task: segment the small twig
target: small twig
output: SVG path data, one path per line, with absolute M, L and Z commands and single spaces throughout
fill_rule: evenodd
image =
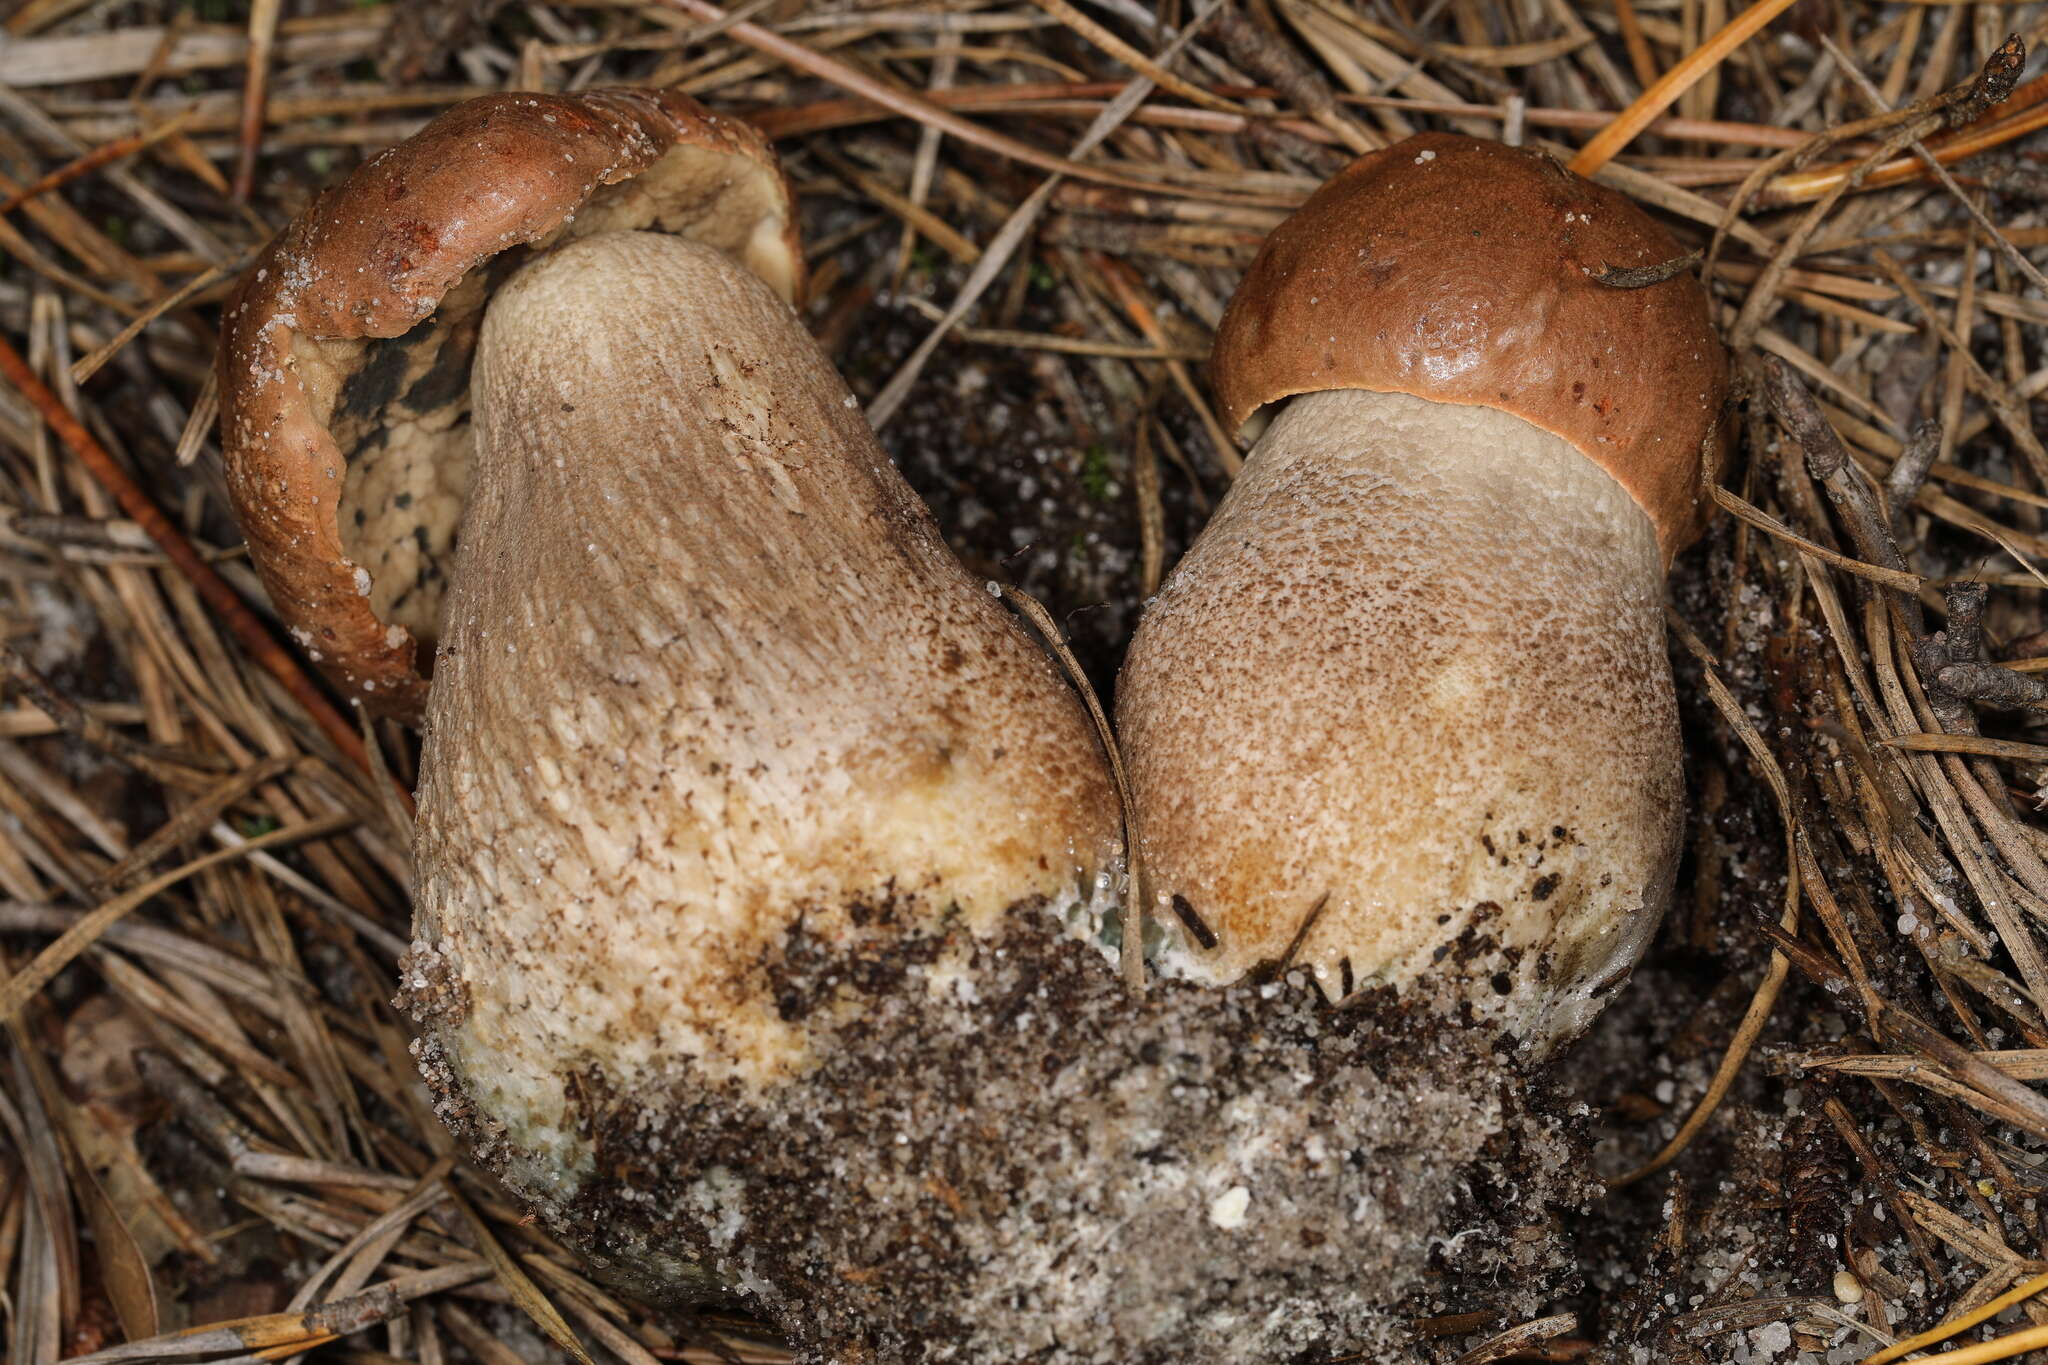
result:
M 1512 1355 L 1517 1355 L 1577 1329 L 1578 1320 L 1575 1314 L 1565 1313 L 1523 1323 L 1499 1333 L 1457 1357 L 1452 1365 L 1486 1365 Z
M 1691 269 L 1702 260 L 1703 252 L 1697 250 L 1663 262 L 1634 267 L 1609 267 L 1590 277 L 1594 282 L 1611 288 L 1628 290 L 1647 287 L 1667 281 Z
M 1957 129 L 1985 115 L 2010 95 L 2025 64 L 2026 48 L 2018 34 L 2010 35 L 1972 81 L 1952 94 L 1940 111 L 1947 128 Z M 1965 193 L 1941 159 L 1918 137 L 1907 145 L 1933 175 L 1998 246 L 2005 258 L 2044 294 L 2048 294 L 2048 279 L 2005 235 L 1974 198 Z M 1889 110 L 1883 94 L 1829 36 L 1821 40 L 1873 108 L 1883 113 Z
M 1981 661 L 1984 656 L 1984 639 L 1982 629 L 1982 612 L 1988 597 L 1988 586 L 1981 582 L 1961 579 L 1944 585 L 1944 605 L 1946 617 L 1943 629 L 1950 659 L 1958 663 Z
M 1955 164 L 2048 127 L 2048 104 L 2040 104 L 2014 116 L 1995 120 L 1933 144 L 1931 150 L 1942 167 Z M 1755 195 L 1756 208 L 1778 208 L 1815 199 L 1829 192 L 1842 177 L 1853 172 L 1857 163 L 1841 163 L 1775 177 Z M 1862 177 L 1863 186 L 1874 189 L 1892 186 L 1915 179 L 1925 167 L 1916 156 L 1887 161 Z
M 1861 559 L 1902 575 L 1909 572 L 1875 490 L 1822 413 L 1811 394 L 1792 367 L 1777 356 L 1766 356 L 1763 366 L 1765 396 L 1780 425 L 1803 450 L 1809 472 L 1823 486 Z M 1915 638 L 1921 633 L 1922 616 L 1916 596 L 1913 591 L 1900 591 L 1895 601 Z
M 1273 86 L 1281 98 L 1339 138 L 1352 152 L 1362 154 L 1383 144 L 1344 113 L 1327 78 L 1304 60 L 1296 49 L 1235 10 L 1225 10 L 1212 21 L 1211 29 L 1235 65 Z
M 256 1149 L 260 1138 L 177 1062 L 151 1047 L 138 1050 L 133 1059 L 139 1076 L 152 1093 L 171 1106 L 193 1134 L 230 1165 Z
M 1892 465 L 1885 482 L 1887 518 L 1895 537 L 1900 523 L 1924 484 L 1941 446 L 1942 428 L 1931 419 L 1924 419 L 1914 427 L 1901 453 Z
M 2048 683 L 2030 673 L 2023 673 L 1989 664 L 1958 662 L 1941 667 L 1935 676 L 1940 687 L 1967 701 L 2000 709 L 2011 709 L 2048 704 Z
M 1876 251 L 1870 257 L 1948 347 L 1951 353 L 1964 367 L 1971 382 L 2024 455 L 2038 480 L 2048 486 L 2048 450 L 2034 429 L 2027 405 L 2006 385 L 1985 371 L 1971 352 L 1967 343 L 1930 304 L 1921 288 L 1887 251 Z

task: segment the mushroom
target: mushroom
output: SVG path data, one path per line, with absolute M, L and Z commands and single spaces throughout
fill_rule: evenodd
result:
M 1446 1200 L 1484 1235 L 1452 1262 L 1524 1290 L 1547 1243 L 1521 1233 L 1584 1181 L 1515 1094 L 1473 1081 L 1465 1051 L 1370 1008 L 1334 1014 L 1289 978 L 1129 990 L 1113 958 L 1122 830 L 1109 776 L 1083 712 L 1047 659 L 958 563 L 785 301 L 798 276 L 787 192 L 759 139 L 673 95 L 497 96 L 458 107 L 319 198 L 266 255 L 231 307 L 221 365 L 224 447 L 238 510 L 279 611 L 336 682 L 369 706 L 426 719 L 416 850 L 415 930 L 399 989 L 438 1113 L 543 1222 L 609 1280 L 656 1299 L 744 1293 L 814 1359 L 1266 1362 L 1336 1343 L 1372 1349 L 1403 1339 Z M 1532 1135 L 1509 1183 L 1474 1168 L 1510 1134 Z M 412 649 L 437 640 L 431 690 Z
M 1211 380 L 1230 428 L 1285 398 L 1223 503 L 1142 617 L 1119 682 L 1118 721 L 1133 788 L 1138 850 L 1162 919 L 1180 925 L 1179 968 L 1196 981 L 1223 982 L 1285 957 L 1336 997 L 1383 985 L 1435 1003 L 1540 1057 L 1582 1030 L 1637 959 L 1669 901 L 1681 837 L 1680 743 L 1660 609 L 1665 569 L 1702 526 L 1702 454 L 1719 438 L 1727 370 L 1702 291 L 1668 233 L 1621 195 L 1573 175 L 1544 152 L 1431 132 L 1357 159 L 1269 236 L 1227 308 L 1212 353 Z
M 219 365 L 223 439 L 231 497 L 258 572 L 291 635 L 343 694 L 378 713 L 417 720 L 428 689 L 417 651 L 432 652 L 469 480 L 473 439 L 468 375 L 486 300 L 526 255 L 576 237 L 636 229 L 681 235 L 728 252 L 789 300 L 803 275 L 789 190 L 759 134 L 675 94 L 607 90 L 571 98 L 543 94 L 486 96 L 456 106 L 315 198 L 250 268 L 226 310 Z
M 758 136 L 675 95 L 491 96 L 457 107 L 318 198 L 264 254 L 229 307 L 220 368 L 228 481 L 259 572 L 296 640 L 358 701 L 427 721 L 419 802 L 415 939 L 401 990 L 423 1033 L 416 1047 L 445 1117 L 559 1226 L 637 1286 L 693 1287 L 679 1250 L 579 1216 L 573 1201 L 606 1178 L 606 1104 L 675 1084 L 754 1116 L 811 1069 L 824 1025 L 854 1010 L 825 985 L 801 999 L 793 958 L 828 955 L 887 980 L 884 949 L 915 938 L 917 968 L 941 971 L 947 944 L 1085 914 L 1120 864 L 1120 816 L 1093 729 L 1055 667 L 954 557 L 787 301 L 801 275 L 786 185 Z M 413 661 L 414 640 L 439 640 L 432 687 Z M 822 1182 L 828 1155 L 802 1153 Z

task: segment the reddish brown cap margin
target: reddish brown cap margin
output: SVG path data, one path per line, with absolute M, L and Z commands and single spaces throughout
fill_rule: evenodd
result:
M 1227 308 L 1212 351 L 1209 376 L 1233 431 L 1262 406 L 1297 393 L 1348 388 L 1407 393 L 1437 401 L 1498 407 L 1569 441 L 1619 480 L 1653 519 L 1666 560 L 1696 537 L 1704 521 L 1700 468 L 1705 443 L 1720 437 L 1728 367 L 1699 282 L 1689 271 L 1652 285 L 1625 289 L 1596 281 L 1603 271 L 1656 265 L 1684 254 L 1667 232 L 1623 195 L 1574 175 L 1546 153 L 1458 135 L 1428 132 L 1360 158 L 1327 183 L 1268 237 Z
M 369 572 L 347 552 L 339 521 L 350 460 L 382 437 L 386 417 L 441 430 L 467 419 L 467 364 L 491 280 L 482 271 L 460 318 L 435 313 L 466 276 L 497 255 L 549 238 L 638 225 L 695 236 L 734 252 L 789 298 L 801 288 L 802 262 L 791 195 L 765 139 L 745 123 L 719 117 L 678 92 L 615 90 L 574 95 L 508 94 L 479 97 L 445 112 L 410 139 L 371 158 L 340 185 L 322 192 L 263 252 L 228 303 L 218 360 L 222 439 L 229 493 L 258 571 L 291 635 L 344 693 L 381 714 L 417 719 L 427 691 L 413 631 L 380 619 L 371 604 Z M 629 203 L 624 184 L 674 164 L 689 158 L 688 177 Z M 735 185 L 751 187 L 758 201 L 733 211 Z M 368 339 L 402 337 L 404 348 L 377 353 Z M 349 455 L 336 439 L 345 418 Z

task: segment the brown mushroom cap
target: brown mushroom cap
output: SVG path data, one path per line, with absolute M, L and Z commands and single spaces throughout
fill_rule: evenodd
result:
M 1657 265 L 1684 254 L 1668 233 L 1624 196 L 1572 174 L 1547 154 L 1454 134 L 1425 133 L 1356 160 L 1269 235 L 1230 304 L 1216 336 L 1209 374 L 1227 425 L 1235 429 L 1263 405 L 1306 391 L 1365 389 L 1499 408 L 1565 439 L 1612 474 L 1651 516 L 1666 560 L 1696 537 L 1704 521 L 1699 469 L 1706 442 L 1718 438 L 1728 368 L 1700 284 L 1688 271 L 1644 288 L 1615 287 L 1598 279 L 1605 271 Z
M 648 229 L 699 239 L 738 258 L 786 298 L 795 297 L 803 275 L 791 195 L 766 142 L 746 124 L 716 116 L 678 93 L 616 90 L 573 95 L 486 95 L 453 108 L 317 197 L 257 260 L 228 307 L 219 359 L 222 437 L 229 489 L 255 564 L 288 629 L 340 689 L 380 713 L 416 719 L 427 691 L 418 649 L 431 646 L 468 482 L 470 361 L 487 296 L 534 247 L 602 231 Z

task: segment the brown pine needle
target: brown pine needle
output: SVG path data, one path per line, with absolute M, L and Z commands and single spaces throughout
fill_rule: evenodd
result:
M 855 95 L 973 145 L 1040 169 L 1144 193 L 1178 196 L 1188 193 L 1185 187 L 1148 180 L 1108 168 L 1055 155 L 961 117 L 920 94 L 885 82 L 821 51 L 750 22 L 733 22 L 725 29 L 730 36 L 805 73 L 830 82 Z M 663 7 L 711 23 L 729 18 L 712 0 L 656 0 Z M 1215 202 L 1292 206 L 1292 202 L 1269 195 L 1208 194 Z
M 206 869 L 269 848 L 330 835 L 358 823 L 354 814 L 341 814 L 285 827 L 190 861 L 100 905 L 41 951 L 27 966 L 0 984 L 0 1021 L 11 1017 L 78 955 L 87 950 L 114 923 L 166 889 Z
M 87 152 L 0 201 L 0 217 L 10 213 L 27 201 L 54 190 L 95 170 L 133 154 L 182 131 L 193 119 L 195 112 L 188 110 L 167 120 L 147 132 L 111 141 Z
M 1976 1309 L 1927 1331 L 1903 1340 L 1864 1359 L 1858 1365 L 1885 1365 L 1945 1340 L 1988 1320 L 2048 1288 L 2048 1273 L 2030 1279 Z M 2025 1351 L 2048 1346 L 2048 1328 L 2037 1327 L 1988 1342 L 1943 1354 L 1933 1359 L 1955 1365 L 2004 1360 Z M 2008 1347 L 2000 1354 L 1982 1354 L 1989 1348 Z
M 1680 61 L 1581 149 L 1568 165 L 1573 172 L 1591 178 L 1684 93 L 1708 75 L 1737 48 L 1793 4 L 1796 0 L 1758 0 Z
M 296 699 L 345 758 L 366 772 L 369 764 L 359 735 L 217 571 L 205 561 L 148 496 L 51 391 L 7 340 L 0 338 L 0 373 L 21 392 L 59 439 L 146 532 L 228 626 L 252 657 Z
M 595 1365 L 591 1358 L 559 1311 L 503 1246 L 480 1213 L 458 1190 L 451 1177 L 442 1181 L 446 1195 L 464 1217 L 478 1248 L 490 1264 L 501 1286 L 542 1332 L 581 1365 Z
M 1802 893 L 1796 816 L 1786 779 L 1763 739 L 1718 674 L 1718 665 L 1701 641 L 1676 613 L 1666 608 L 1667 621 L 1673 633 L 1702 666 L 1702 678 L 1716 708 L 1746 748 L 1777 799 L 1786 837 L 1786 888 L 1780 926 L 1788 935 L 1797 929 Z M 1639 1182 L 1664 1168 L 1689 1146 L 1729 1092 L 1769 1018 L 1790 969 L 1784 952 L 1773 951 L 1767 969 L 1704 1095 L 1664 1147 L 1644 1164 L 1607 1183 L 1611 1190 Z
M 282 0 L 253 0 L 248 21 L 249 42 L 242 107 L 238 155 L 232 190 L 234 200 L 246 203 L 253 189 L 257 157 L 261 146 L 267 113 L 269 80 L 274 46 L 282 9 Z
M 1655 59 L 1634 9 L 1633 0 L 1615 0 L 1616 17 L 1631 64 L 1639 84 L 1647 91 L 1656 84 L 1658 77 Z
M 2018 116 L 1964 131 L 1950 140 L 1929 145 L 1937 162 L 1947 167 L 2048 126 L 2048 102 L 2035 105 Z M 1781 207 L 1818 200 L 1854 173 L 1857 162 L 1840 162 L 1777 176 L 1760 191 L 1754 202 L 1757 208 Z M 1858 187 L 1863 190 L 1881 189 L 1927 176 L 1930 172 L 1917 156 L 1903 156 L 1886 161 L 1863 178 Z
M 1228 113 L 1240 112 L 1231 102 L 1173 73 L 1079 10 L 1067 0 L 1032 0 L 1041 8 L 1082 37 L 1162 89 L 1207 109 Z

